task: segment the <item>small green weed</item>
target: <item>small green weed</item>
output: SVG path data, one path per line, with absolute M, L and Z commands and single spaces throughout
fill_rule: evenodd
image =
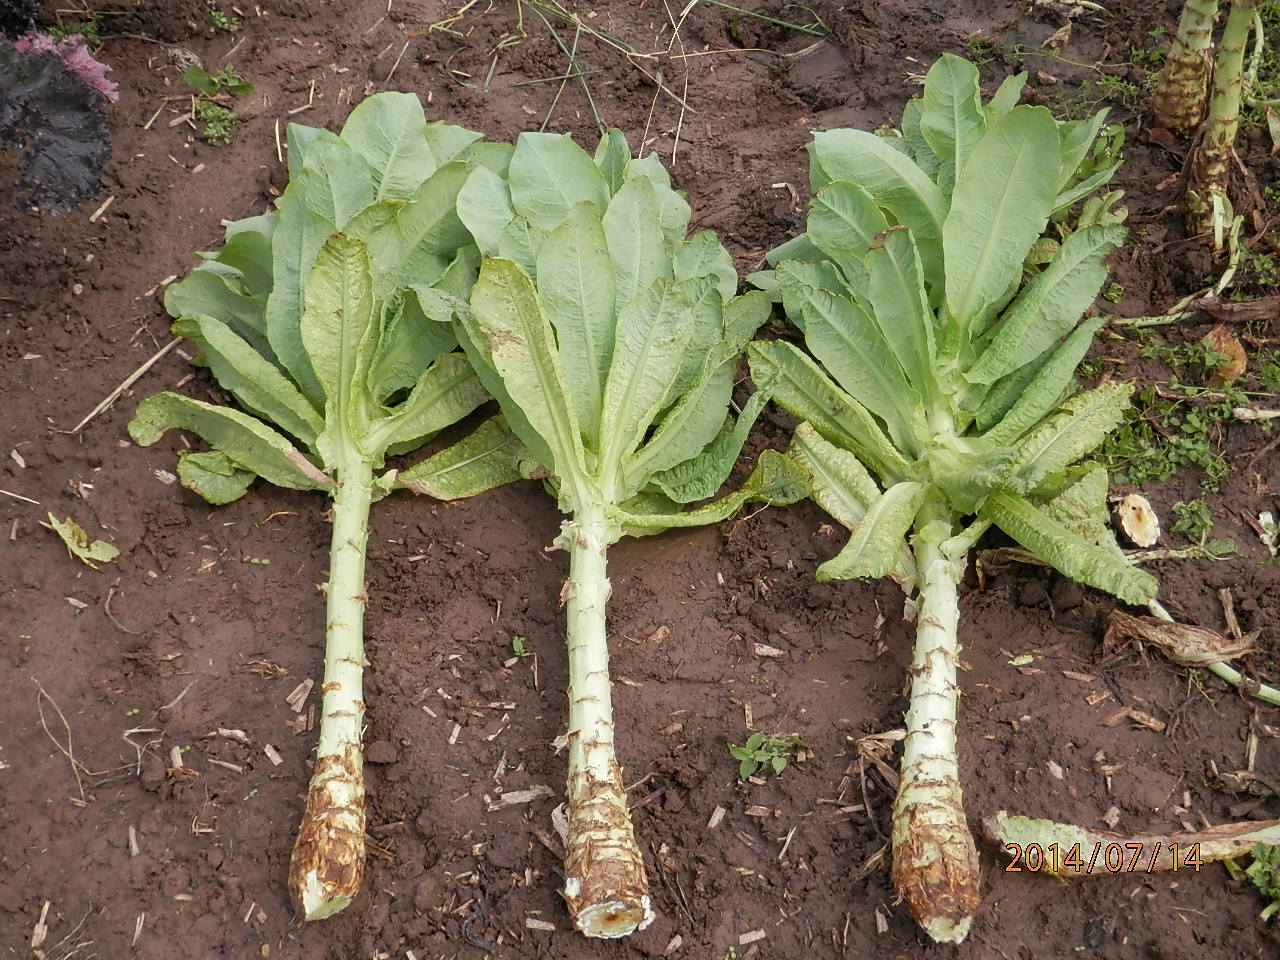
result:
M 89 10 L 84 10 L 82 20 L 64 22 L 60 20 L 48 27 L 48 35 L 57 40 L 61 40 L 71 36 L 79 35 L 83 37 L 86 45 L 90 51 L 95 53 L 101 50 L 103 43 L 100 34 L 102 23 L 102 14 Z
M 515 656 L 521 658 L 526 658 L 534 656 L 534 652 L 527 647 L 528 639 L 523 636 L 516 635 L 512 637 L 512 648 Z
M 1257 844 L 1251 850 L 1252 863 L 1244 872 L 1262 896 L 1271 902 L 1260 914 L 1261 919 L 1266 920 L 1280 911 L 1280 846 Z
M 208 100 L 197 100 L 193 110 L 195 119 L 205 125 L 201 135 L 204 140 L 213 146 L 227 146 L 231 144 L 233 127 L 241 122 L 232 110 Z
M 807 748 L 806 744 L 796 735 L 773 735 L 757 732 L 749 737 L 744 745 L 727 744 L 729 752 L 739 763 L 739 779 L 746 779 L 762 769 L 778 775 L 787 767 L 796 748 Z
M 229 33 L 233 33 L 238 32 L 241 26 L 241 22 L 239 18 L 219 10 L 215 9 L 210 12 L 210 18 L 214 27 L 219 30 Z
M 990 38 L 981 34 L 973 34 L 965 39 L 965 46 L 969 59 L 979 68 L 994 61 L 997 51 L 997 44 Z

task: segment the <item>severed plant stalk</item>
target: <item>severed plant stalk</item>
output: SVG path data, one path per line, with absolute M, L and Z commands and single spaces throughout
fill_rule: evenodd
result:
M 1250 30 L 1253 23 L 1258 0 L 1232 0 L 1218 46 L 1209 111 L 1199 143 L 1194 147 L 1188 162 L 1186 189 L 1187 232 L 1193 235 L 1212 234 L 1214 250 L 1222 249 L 1233 215 L 1229 192 L 1244 84 L 1244 56 Z
M 623 135 L 614 129 L 603 136 L 594 159 L 564 135 L 522 133 L 505 180 L 477 169 L 460 194 L 459 212 L 487 257 L 460 323 L 460 340 L 529 454 L 528 473 L 544 478 L 567 517 L 555 544 L 569 553 L 569 575 L 562 592 L 567 620 L 569 726 L 567 800 L 569 825 L 563 896 L 577 929 L 589 937 L 623 937 L 650 924 L 653 914 L 643 858 L 635 839 L 615 747 L 607 635 L 607 550 L 622 537 L 717 522 L 751 499 L 789 503 L 803 494 L 782 455 L 767 451 L 743 488 L 707 506 L 686 511 L 683 505 L 715 495 L 726 478 L 766 397 L 752 397 L 736 422 L 729 414 L 737 357 L 771 309 L 768 297 L 758 292 L 736 297 L 737 277 L 732 261 L 711 232 L 684 239 L 691 211 L 654 155 L 633 160 Z
M 212 450 L 178 454 L 181 483 L 213 504 L 225 504 L 241 497 L 256 477 L 293 489 L 321 491 L 333 497 L 320 732 L 314 771 L 290 866 L 291 894 L 305 920 L 321 919 L 346 907 L 359 891 L 365 860 L 364 784 L 362 771 L 365 569 L 369 505 L 399 487 L 453 500 L 514 479 L 517 444 L 500 420 L 491 420 L 465 439 L 404 471 L 381 470 L 387 455 L 410 452 L 485 402 L 487 395 L 457 346 L 450 300 L 468 294 L 480 257 L 455 212 L 457 193 L 476 165 L 487 162 L 502 170 L 510 152 L 460 128 L 425 122 L 420 102 L 410 94 L 386 93 L 367 99 L 352 112 L 339 137 L 323 129 L 290 126 L 290 183 L 273 212 L 228 224 L 225 244 L 182 282 L 168 289 L 165 307 L 178 319 L 173 329 L 199 346 L 195 363 L 206 366 L 244 411 L 165 392 L 142 401 L 128 430 L 138 443 L 149 446 L 174 427 L 201 435 Z
M 912 915 L 936 941 L 963 941 L 978 903 L 979 859 L 963 810 L 956 742 L 959 583 L 975 541 L 994 524 L 1060 573 L 1136 604 L 1155 598 L 1157 581 L 1128 562 L 1107 526 L 1107 475 L 1100 465 L 1080 462 L 1120 423 L 1133 388 L 1115 382 L 1075 395 L 1074 373 L 1103 320 L 1081 320 L 1107 276 L 1104 258 L 1125 236 L 1108 199 L 1087 202 L 1072 229 L 1063 222 L 1068 210 L 1110 179 L 1119 161 L 1098 140 L 1104 116 L 1060 123 L 1044 108 L 1018 104 L 1026 74 L 1007 79 L 985 104 L 974 64 L 946 54 L 928 71 L 923 98 L 906 104 L 899 144 L 860 130 L 818 132 L 810 146 L 813 191 L 806 232 L 769 253 L 775 269 L 750 278 L 779 298 L 804 339 L 807 353 L 782 340 L 750 344 L 751 371 L 758 388 L 802 420 L 787 454 L 806 478 L 811 497 L 852 533 L 845 547 L 816 571 L 820 580 L 889 576 L 920 595 L 900 784 L 892 818 L 893 880 Z M 1060 240 L 1042 236 L 1056 217 Z
M 1205 114 L 1211 72 L 1214 23 L 1220 0 L 1186 0 L 1171 47 L 1158 77 L 1152 99 L 1154 124 L 1184 137 L 1190 137 L 1196 130 Z

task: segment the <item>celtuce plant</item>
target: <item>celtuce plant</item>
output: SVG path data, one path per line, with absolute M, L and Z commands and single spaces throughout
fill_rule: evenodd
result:
M 243 409 L 233 409 L 165 391 L 142 402 L 128 430 L 141 445 L 152 444 L 173 427 L 200 435 L 212 450 L 179 453 L 178 474 L 184 485 L 215 505 L 237 500 L 256 477 L 286 488 L 322 491 L 333 498 L 321 720 L 315 768 L 290 867 L 291 892 L 303 917 L 317 920 L 344 908 L 358 892 L 364 866 L 365 820 L 362 765 L 364 572 L 370 503 L 401 487 L 451 500 L 515 479 L 517 443 L 499 420 L 490 420 L 465 439 L 404 471 L 382 470 L 387 455 L 410 452 L 481 405 L 488 397 L 457 345 L 450 302 L 469 293 L 481 258 L 454 209 L 459 189 L 480 163 L 503 170 L 511 149 L 479 142 L 479 135 L 454 126 L 426 123 L 419 100 L 409 94 L 382 93 L 365 101 L 351 113 L 340 135 L 296 125 L 289 128 L 290 183 L 273 211 L 228 225 L 224 245 L 165 296 L 175 331 L 198 345 L 197 364 L 206 366 Z
M 749 350 L 754 381 L 801 420 L 788 455 L 805 475 L 813 499 L 852 532 L 846 547 L 817 570 L 821 580 L 892 575 L 909 590 L 918 587 L 918 622 L 900 787 L 892 816 L 893 880 L 912 914 L 936 941 L 959 942 L 966 936 L 978 901 L 979 861 L 963 810 L 956 751 L 958 586 L 972 545 L 993 524 L 1064 575 L 1138 604 L 1155 597 L 1156 581 L 1127 562 L 1107 526 L 1107 475 L 1101 466 L 1080 462 L 1121 421 L 1132 388 L 1113 382 L 1073 396 L 1073 375 L 1102 320 L 1082 320 L 1107 274 L 1103 258 L 1121 242 L 1125 231 L 1093 200 L 1071 230 L 1063 220 L 1073 205 L 1109 179 L 1118 161 L 1098 157 L 1092 148 L 1104 117 L 1060 123 L 1045 108 L 1017 105 L 1026 75 L 1007 79 L 987 104 L 981 98 L 976 67 L 947 54 L 930 69 L 922 98 L 906 104 L 900 140 L 849 129 L 817 133 L 811 145 L 811 201 L 806 232 L 770 254 L 776 269 L 751 278 L 777 295 L 804 338 L 807 353 L 784 341 L 753 343 Z M 1055 217 L 1061 242 L 1041 236 Z
M 1194 235 L 1212 233 L 1214 249 L 1223 248 L 1232 216 L 1229 192 L 1244 84 L 1244 61 L 1245 49 L 1257 6 L 1257 0 L 1232 0 L 1218 45 L 1208 117 L 1200 140 L 1189 158 L 1186 188 L 1187 230 Z
M 1206 111 L 1208 81 L 1211 73 L 1214 23 L 1219 4 L 1217 0 L 1186 0 L 1179 21 L 1177 31 L 1158 77 L 1152 100 L 1154 124 L 1184 137 L 1190 137 L 1199 125 Z
M 718 521 L 752 498 L 786 503 L 802 495 L 779 454 L 765 455 L 743 488 L 707 506 L 685 512 L 682 505 L 713 496 L 722 485 L 765 398 L 754 397 L 734 423 L 729 408 L 738 354 L 770 312 L 769 298 L 758 292 L 736 297 L 737 276 L 731 259 L 709 231 L 685 240 L 690 210 L 655 157 L 632 159 L 622 134 L 610 130 L 593 158 L 566 136 L 526 133 L 517 142 L 506 181 L 484 169 L 474 172 L 460 194 L 460 214 L 487 257 L 461 323 L 463 345 L 529 455 L 528 474 L 544 477 L 567 517 L 555 545 L 569 552 L 569 575 L 561 592 L 567 615 L 569 725 L 567 803 L 569 820 L 563 897 L 579 931 L 591 937 L 621 937 L 650 924 L 653 914 L 642 854 L 635 840 L 614 742 L 606 621 L 608 547 L 622 537 Z

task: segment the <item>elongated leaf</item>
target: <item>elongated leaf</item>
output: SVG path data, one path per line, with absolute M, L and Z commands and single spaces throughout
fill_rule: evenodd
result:
M 267 338 L 264 300 L 251 297 L 245 290 L 242 276 L 239 271 L 219 264 L 208 263 L 198 267 L 184 280 L 167 288 L 164 297 L 165 308 L 173 317 L 213 316 L 226 323 L 244 340 L 265 357 L 273 360 L 275 355 Z
M 495 417 L 486 421 L 467 437 L 396 475 L 395 486 L 442 500 L 451 500 L 471 496 L 520 479 L 519 462 L 525 451 L 502 417 Z
M 776 506 L 790 505 L 805 497 L 805 489 L 803 479 L 793 462 L 778 451 L 766 450 L 761 453 L 755 469 L 740 489 L 713 503 L 691 511 L 666 513 L 632 513 L 617 507 L 610 509 L 610 517 L 624 526 L 631 535 L 648 535 L 672 528 L 699 526 L 719 522 L 730 516 L 748 502 L 756 501 Z
M 600 170 L 610 194 L 616 194 L 625 181 L 627 166 L 631 159 L 630 149 L 624 134 L 616 128 L 610 128 L 600 139 L 593 159 Z
M 341 138 L 363 157 L 371 167 L 376 201 L 410 200 L 424 180 L 435 170 L 436 162 L 426 136 L 426 123 L 421 103 L 415 94 L 395 92 L 385 92 L 365 99 L 352 111 L 342 129 Z
M 1090 542 L 1048 516 L 1023 498 L 1009 492 L 997 492 L 991 496 L 980 510 L 980 515 L 991 520 L 1011 537 L 1042 560 L 1077 582 L 1111 593 L 1127 603 L 1142 605 L 1155 598 L 1159 589 L 1155 578 L 1137 568 L 1121 557 Z
M 179 452 L 177 474 L 183 487 L 190 490 L 214 505 L 222 505 L 235 501 L 244 495 L 257 476 L 254 471 L 246 470 L 219 450 L 198 452 Z
M 312 463 L 283 436 L 253 417 L 230 408 L 210 404 L 170 392 L 163 392 L 146 399 L 141 403 L 128 427 L 130 436 L 143 447 L 153 444 L 169 429 L 184 429 L 195 433 L 244 468 L 279 486 L 297 489 L 329 490 L 333 481 Z
M 1071 398 L 1063 406 L 1062 412 L 1045 421 L 1019 442 L 1015 449 L 1014 471 L 1020 492 L 1033 489 L 1048 477 L 1074 463 L 1097 447 L 1123 419 L 1134 386 L 1128 383 L 1108 383 Z
M 962 329 L 971 330 L 983 324 L 985 314 L 1008 289 L 1021 270 L 1024 257 L 1034 241 L 1043 233 L 1055 199 L 1059 160 L 1056 123 L 1047 109 L 1020 105 L 994 124 L 974 149 L 955 186 L 950 211 L 942 228 L 946 268 L 946 304 Z
M 378 334 L 373 293 L 373 283 L 367 247 L 359 241 L 336 234 L 325 243 L 309 276 L 305 291 L 305 307 L 300 324 L 301 338 L 326 397 L 324 430 L 316 442 L 325 464 L 332 469 L 344 461 L 361 441 L 371 402 L 367 388 L 368 366 Z M 375 455 L 381 451 L 365 450 L 364 454 Z
M 793 297 L 803 324 L 806 346 L 840 386 L 862 405 L 885 420 L 891 435 L 900 447 L 912 443 L 913 406 L 919 406 L 920 398 L 908 381 L 885 339 L 882 330 L 863 309 L 851 301 L 823 290 L 792 283 L 791 263 L 784 262 L 778 269 L 785 290 L 793 288 L 798 291 Z
M 1093 302 L 1106 276 L 1105 256 L 1123 241 L 1125 230 L 1121 226 L 1086 227 L 1069 235 L 1049 265 L 1026 286 L 1002 316 L 988 345 L 964 374 L 971 383 L 990 384 L 1036 358 L 1074 327 L 1085 309 Z
M 291 183 L 279 201 L 279 217 L 273 237 L 274 286 L 266 304 L 265 315 L 267 338 L 277 359 L 313 405 L 320 409 L 324 400 L 324 394 L 302 343 L 300 323 L 303 307 L 303 285 L 324 242 L 335 229 L 333 224 L 307 208 L 304 187 Z
M 734 365 L 732 361 L 717 363 L 718 356 L 708 356 L 703 376 L 677 400 L 642 446 L 626 461 L 622 474 L 622 487 L 627 490 L 641 491 L 652 478 L 694 458 L 716 439 L 725 423 L 733 389 Z
M 881 235 L 866 256 L 869 301 L 873 306 L 871 316 L 908 379 L 918 392 L 928 394 L 935 375 L 934 317 L 929 307 L 921 262 L 911 233 L 907 228 L 895 227 Z
M 371 451 L 382 451 L 411 441 L 422 442 L 468 415 L 487 400 L 488 396 L 464 355 L 453 351 L 441 357 L 422 373 L 407 399 L 388 416 L 371 424 L 366 445 Z
M 573 207 L 562 223 L 550 233 L 537 257 L 538 295 L 555 330 L 559 356 L 566 376 L 573 385 L 572 397 L 580 426 L 590 436 L 597 436 L 606 380 L 614 348 L 615 278 L 598 209 L 592 203 L 580 203 Z
M 757 342 L 748 346 L 752 379 L 757 385 L 768 384 L 772 396 L 782 406 L 800 419 L 810 421 L 818 431 L 833 442 L 854 453 L 888 484 L 909 477 L 912 471 L 906 459 L 893 445 L 870 413 L 859 403 L 836 386 L 812 360 L 792 345 L 783 341 Z
M 1108 523 L 1109 511 L 1107 501 L 1109 482 L 1106 470 L 1103 466 L 1095 466 L 1069 485 L 1043 508 L 1043 512 L 1051 519 L 1062 524 L 1076 534 L 1127 561 Z
M 454 158 L 476 167 L 483 167 L 503 178 L 506 177 L 514 150 L 513 145 L 479 140 L 472 143 Z M 428 139 L 432 125 L 428 124 Z
M 832 180 L 846 180 L 859 184 L 902 225 L 910 228 L 916 241 L 927 278 L 941 276 L 943 265 L 943 222 L 947 214 L 945 199 L 937 186 L 915 162 L 883 139 L 865 131 L 841 129 L 816 133 L 811 144 L 811 176 L 815 192 Z
M 1038 423 L 1058 405 L 1072 381 L 1077 367 L 1091 346 L 1095 334 L 1106 322 L 1106 317 L 1099 317 L 1081 324 L 1062 342 L 1036 374 L 1001 421 L 983 438 L 998 446 L 1011 444 Z
M 212 256 L 200 255 L 232 268 L 239 273 L 245 291 L 250 297 L 264 299 L 270 293 L 273 283 L 271 241 L 277 217 L 275 210 L 227 224 L 225 244 Z
M 986 119 L 981 106 L 980 85 L 977 67 L 968 60 L 945 53 L 930 68 L 926 77 L 920 122 L 920 132 L 933 154 L 939 158 L 940 164 L 936 180 L 943 193 L 950 194 L 961 171 L 986 130 Z
M 739 353 L 768 319 L 772 309 L 770 297 L 759 291 L 749 291 L 724 303 L 722 310 L 723 332 L 722 343 L 732 344 L 735 355 Z
M 355 216 L 375 201 L 376 194 L 373 171 L 363 157 L 341 142 L 320 141 L 311 146 L 305 167 L 290 185 L 297 184 L 305 194 L 308 208 L 333 224 L 336 229 L 343 230 Z
M 821 581 L 887 576 L 898 564 L 903 541 L 913 522 L 928 489 L 926 485 L 918 482 L 901 482 L 891 486 L 873 502 L 853 529 L 849 541 L 836 556 L 817 567 L 816 578 Z
M 508 173 L 512 202 L 516 212 L 544 231 L 553 230 L 565 217 L 573 206 L 584 201 L 593 203 L 602 211 L 608 203 L 608 191 L 602 174 L 589 155 L 564 134 L 536 133 L 525 132 L 518 139 Z
M 880 207 L 870 193 L 858 184 L 841 180 L 828 183 L 811 201 L 806 227 L 808 239 L 839 266 L 845 277 L 860 294 L 866 295 L 866 256 L 877 236 L 890 227 Z
M 1040 358 L 1022 366 L 999 380 L 986 391 L 973 400 L 978 406 L 973 423 L 974 428 L 980 432 L 985 432 L 999 423 L 1006 415 L 1041 369 L 1046 365 L 1051 355 L 1045 352 Z
M 502 177 L 483 167 L 474 168 L 457 195 L 457 214 L 474 239 L 481 252 L 486 256 L 495 256 L 498 252 L 499 238 L 515 216 L 508 185 Z
M 1059 125 L 1060 173 L 1057 186 L 1060 192 L 1068 189 L 1076 178 L 1078 169 L 1088 154 L 1091 147 L 1106 120 L 1109 110 L 1105 108 L 1085 119 L 1064 122 Z
M 1086 179 L 1061 192 L 1055 199 L 1053 209 L 1055 214 L 1067 209 L 1079 200 L 1087 196 L 1112 179 L 1121 164 L 1118 160 L 1112 164 L 1096 172 Z
M 441 121 L 434 121 L 425 124 L 423 134 L 430 150 L 432 159 L 431 168 L 424 173 L 430 178 L 440 167 L 457 160 L 477 157 L 477 151 L 484 148 L 493 147 L 509 154 L 512 149 L 503 144 L 478 144 L 483 135 L 473 131 Z
M 324 128 L 316 128 L 289 122 L 286 130 L 288 146 L 287 157 L 287 168 L 290 181 L 294 180 L 301 174 L 310 148 L 316 143 L 329 143 L 341 145 L 342 141 L 337 135 Z
M 653 480 L 663 492 L 676 503 L 690 503 L 713 496 L 728 478 L 751 429 L 770 398 L 768 393 L 760 391 L 750 397 L 736 421 L 708 446 L 694 457 L 656 476 Z
M 826 440 L 807 420 L 797 427 L 787 453 L 805 470 L 810 498 L 848 530 L 854 530 L 871 505 L 881 498 L 882 492 L 866 469 L 854 454 Z
M 514 262 L 493 258 L 485 262 L 472 294 L 470 323 L 488 343 L 494 367 L 500 375 L 511 402 L 518 408 L 549 449 L 553 462 L 546 465 L 570 487 L 586 476 L 585 460 L 578 420 L 571 402 L 568 383 L 555 348 L 552 327 L 543 312 L 531 280 Z
M 1007 77 L 1003 80 L 988 104 L 984 105 L 983 110 L 988 125 L 994 124 L 1000 120 L 1019 103 L 1028 78 L 1028 72 L 1024 71 L 1018 74 Z
M 826 259 L 826 254 L 818 248 L 807 234 L 801 234 L 786 241 L 769 251 L 766 255 L 766 262 L 771 265 L 776 265 L 785 260 L 794 260 L 805 261 Z
M 722 300 L 726 303 L 734 297 L 738 287 L 738 274 L 732 259 L 711 230 L 700 232 L 686 242 L 682 242 L 676 247 L 673 265 L 673 276 L 677 281 L 712 275 L 716 280 L 716 287 Z
M 673 277 L 672 260 L 659 222 L 657 199 L 651 182 L 646 178 L 637 178 L 627 182 L 610 203 L 603 216 L 603 228 L 616 274 L 616 300 L 619 308 L 646 291 L 657 279 Z
M 498 250 L 500 258 L 510 260 L 520 266 L 531 279 L 536 279 L 536 259 L 548 233 L 522 217 L 516 217 L 507 226 L 499 237 Z
M 324 423 L 323 418 L 280 370 L 242 339 L 226 324 L 211 317 L 188 317 L 177 321 L 172 328 L 173 332 L 190 340 L 199 347 L 200 353 L 194 362 L 208 366 L 221 386 L 232 393 L 243 406 L 307 444 L 313 444 Z
M 819 261 L 784 260 L 773 273 L 787 317 L 802 333 L 805 328 L 804 311 L 814 290 L 826 291 L 830 295 L 852 299 L 854 295 L 849 289 L 837 265 L 832 261 L 824 259 Z
M 381 404 L 398 391 L 412 387 L 418 375 L 440 356 L 457 346 L 457 337 L 450 322 L 453 318 L 453 306 L 432 287 L 404 290 L 399 297 L 383 305 L 380 321 L 379 343 L 368 373 L 368 389 L 374 403 Z
M 459 248 L 469 243 L 470 235 L 457 214 L 458 193 L 473 171 L 465 163 L 453 162 L 442 167 L 421 185 L 411 202 L 404 204 L 385 226 L 362 237 L 367 242 L 378 277 L 377 291 L 383 295 L 390 290 L 413 283 L 430 283 L 441 274 Z
M 685 239 L 692 210 L 683 196 L 672 188 L 670 175 L 657 156 L 652 153 L 644 157 L 634 158 L 627 164 L 626 177 L 628 181 L 639 178 L 647 179 L 653 187 L 660 225 L 668 246 L 674 246 Z
M 921 131 L 921 125 L 924 106 L 919 98 L 910 100 L 905 104 L 901 124 L 903 140 L 916 164 L 936 183 L 941 162 L 930 148 Z
M 673 397 L 673 385 L 680 368 L 689 340 L 689 331 L 683 322 L 693 299 L 700 299 L 710 283 L 704 280 L 673 283 L 664 279 L 653 283 L 641 296 L 619 307 L 614 351 L 605 387 L 601 424 L 601 460 L 605 465 L 618 464 L 642 443 L 649 427 Z

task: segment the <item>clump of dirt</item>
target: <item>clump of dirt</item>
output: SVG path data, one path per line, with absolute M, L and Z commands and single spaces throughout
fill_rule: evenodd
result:
M 64 432 L 169 340 L 159 295 L 221 236 L 221 222 L 264 210 L 283 185 L 288 121 L 336 128 L 356 101 L 382 88 L 416 91 L 431 114 L 505 140 L 540 124 L 594 143 L 598 117 L 668 163 L 694 207 L 694 229 L 717 229 L 745 271 L 803 224 L 810 130 L 892 123 L 937 54 L 987 52 L 986 82 L 1025 67 L 1033 72 L 1029 96 L 1082 111 L 1096 109 L 1096 62 L 1117 63 L 1173 25 L 1178 4 L 1109 4 L 1111 13 L 1078 15 L 1060 59 L 1044 51 L 1070 5 L 1046 5 L 1034 17 L 1017 3 L 743 4 L 776 19 L 826 25 L 826 39 L 704 3 L 687 10 L 677 32 L 661 5 L 602 1 L 582 13 L 584 28 L 549 20 L 579 62 L 591 101 L 532 7 L 476 6 L 451 23 L 444 5 L 410 0 L 246 6 L 239 33 L 211 32 L 206 4 L 117 3 L 104 8 L 105 52 L 123 94 L 112 114 L 115 159 L 99 203 L 50 218 L 0 205 L 0 381 L 5 384 L 0 475 L 0 610 L 10 694 L 0 705 L 0 945 L 23 954 L 43 913 L 46 956 L 157 957 L 551 957 L 923 957 L 932 950 L 892 896 L 886 847 L 892 795 L 893 741 L 873 737 L 900 728 L 912 632 L 893 584 L 817 584 L 812 573 L 842 542 L 815 506 L 753 512 L 711 529 L 624 542 L 613 551 L 611 619 L 619 745 L 660 917 L 628 942 L 589 943 L 572 932 L 557 893 L 562 852 L 549 815 L 563 792 L 564 758 L 552 744 L 565 728 L 560 555 L 544 553 L 560 523 L 550 498 L 526 483 L 450 506 L 395 496 L 375 512 L 370 540 L 367 691 L 370 860 L 363 895 L 336 919 L 301 927 L 292 916 L 283 881 L 309 774 L 314 696 L 296 712 L 285 698 L 321 668 L 327 531 L 320 498 L 261 486 L 232 506 L 213 510 L 170 481 L 178 438 L 142 451 L 123 432 L 138 397 L 166 387 L 215 398 L 213 384 L 172 349 L 117 403 L 78 433 Z M 1137 832 L 1280 813 L 1261 783 L 1278 781 L 1274 715 L 1215 681 L 1133 653 L 1099 659 L 1099 622 L 1113 602 L 1037 569 L 1010 567 L 965 590 L 960 744 L 967 808 L 974 824 L 997 809 Z M 1276 937 L 1255 918 L 1261 904 L 1220 869 L 1063 882 L 1004 870 L 987 850 L 982 907 L 959 956 L 1273 957 Z M 1275 506 L 1276 452 L 1232 473 L 1214 503 L 1242 550 L 1223 563 L 1158 562 L 1163 598 L 1186 620 L 1221 628 L 1220 588 L 1231 588 L 1243 630 L 1262 628 L 1260 669 L 1280 650 L 1268 627 L 1280 617 L 1276 570 L 1241 519 Z M 1140 97 L 1114 111 L 1129 133 L 1124 187 L 1134 242 L 1115 261 L 1127 312 L 1154 313 L 1197 287 L 1207 266 L 1181 237 L 1172 191 L 1156 187 L 1181 166 L 1179 151 L 1145 137 Z M 141 36 L 185 45 L 213 68 L 232 62 L 256 87 L 229 148 L 207 146 L 188 122 L 179 65 Z M 799 736 L 809 748 L 780 778 L 741 783 L 727 748 L 754 729 Z M 50 510 L 120 547 L 120 559 L 96 572 L 81 567 L 39 523 Z M 771 412 L 750 449 L 784 445 L 789 420 Z M 1257 452 L 1257 427 L 1237 426 L 1227 439 L 1230 456 Z M 1195 478 L 1144 491 L 1163 510 Z M 1252 141 L 1245 159 L 1270 184 L 1276 167 Z M 1251 732 L 1258 737 L 1254 781 L 1239 778 Z M 536 800 L 504 807 L 502 793 L 543 786 Z M 1164 723 L 1159 731 L 1116 714 L 1131 706 Z

